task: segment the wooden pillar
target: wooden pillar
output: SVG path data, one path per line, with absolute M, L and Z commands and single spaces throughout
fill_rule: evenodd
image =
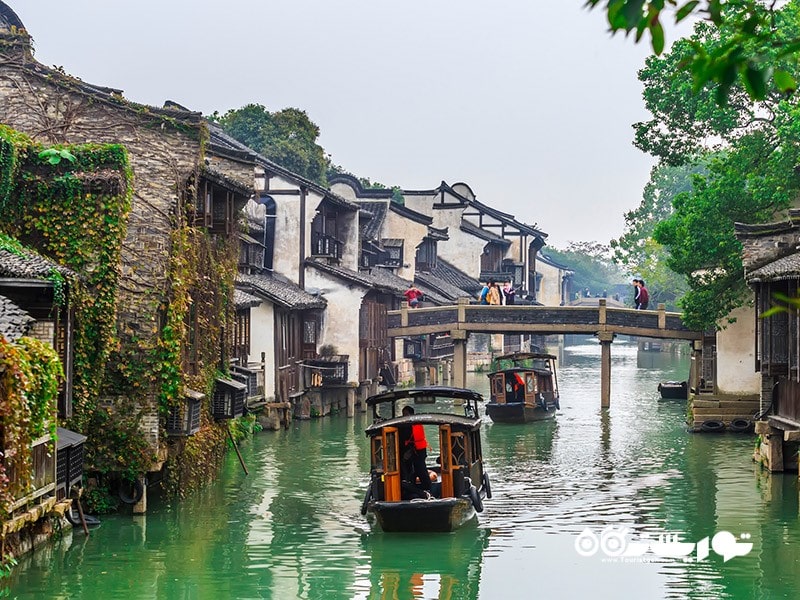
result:
M 452 330 L 451 335 L 454 345 L 453 368 L 453 386 L 462 388 L 466 387 L 467 353 L 467 332 L 463 330 Z
M 139 478 L 140 483 L 142 486 L 143 492 L 141 498 L 133 507 L 132 512 L 134 515 L 141 514 L 145 514 L 147 511 L 147 480 L 145 476 Z
M 689 389 L 694 389 L 696 394 L 699 394 L 700 390 L 700 382 L 702 370 L 702 354 L 703 344 L 702 340 L 695 340 L 692 344 L 692 352 L 689 377 Z
M 611 344 L 614 337 L 614 333 L 604 331 L 597 334 L 601 347 L 601 408 L 610 408 L 611 383 Z

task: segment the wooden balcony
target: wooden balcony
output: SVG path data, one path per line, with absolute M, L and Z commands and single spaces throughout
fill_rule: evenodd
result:
M 343 243 L 332 236 L 321 234 L 317 232 L 312 232 L 311 241 L 311 255 L 317 257 L 323 257 L 336 259 L 340 259 L 342 255 Z

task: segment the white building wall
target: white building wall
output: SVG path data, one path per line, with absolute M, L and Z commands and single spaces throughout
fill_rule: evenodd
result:
M 433 211 L 432 207 L 436 198 L 437 200 L 439 196 L 435 194 L 429 195 L 420 194 L 422 195 L 404 195 L 404 205 L 408 208 L 425 215 L 433 217 L 433 213 L 438 211 Z
M 717 332 L 716 381 L 717 390 L 721 394 L 759 394 L 761 390 L 760 384 L 761 380 L 759 373 L 755 372 L 755 358 L 754 351 L 755 329 L 753 308 L 749 305 L 735 310 L 728 317 L 736 318 L 736 322 L 728 325 L 725 329 Z
M 539 290 L 536 296 L 538 301 L 546 306 L 559 306 L 561 303 L 561 281 L 563 274 L 563 270 L 537 259 L 536 266 L 537 273 L 542 275 Z
M 403 252 L 403 265 L 395 271 L 398 276 L 412 281 L 415 274 L 415 265 L 416 249 L 428 232 L 427 225 L 415 222 L 389 210 L 388 209 L 381 233 L 381 238 L 389 238 L 404 239 Z
M 251 320 L 250 361 L 255 362 L 260 361 L 261 353 L 265 353 L 265 393 L 268 401 L 274 400 L 276 384 L 275 379 L 275 364 L 274 345 L 275 329 L 274 308 L 271 302 L 264 300 L 259 306 L 251 308 Z
M 338 354 L 348 354 L 348 374 L 350 381 L 358 382 L 359 374 L 359 320 L 361 303 L 368 290 L 357 285 L 348 285 L 337 278 L 332 277 L 310 266 L 306 271 L 306 281 L 309 286 L 323 290 L 323 296 L 327 302 L 327 307 L 323 314 L 321 328 L 320 338 L 318 346 L 329 344 L 335 346 Z

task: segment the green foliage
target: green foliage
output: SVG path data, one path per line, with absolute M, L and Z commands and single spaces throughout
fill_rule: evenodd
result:
M 636 145 L 662 160 L 654 172 L 640 208 L 625 216 L 628 229 L 616 247 L 618 260 L 637 267 L 652 279 L 664 265 L 683 277 L 689 289 L 680 302 L 687 325 L 698 330 L 724 326 L 726 316 L 746 298 L 739 242 L 735 239 L 734 222 L 761 223 L 773 220 L 791 203 L 800 186 L 795 167 L 800 159 L 797 105 L 773 90 L 755 102 L 748 87 L 732 81 L 726 91 L 727 104 L 719 105 L 717 93 L 708 87 L 697 90 L 691 73 L 679 70 L 701 46 L 708 54 L 728 45 L 735 36 L 728 28 L 699 23 L 692 38 L 676 43 L 668 54 L 660 58 L 651 57 L 639 75 L 645 86 L 645 101 L 654 118 L 636 125 Z M 793 36 L 800 31 L 798 1 L 789 2 L 775 18 L 785 20 L 783 32 Z M 645 247 L 657 251 L 661 245 L 667 248 L 669 259 L 658 258 L 658 269 L 648 274 Z M 800 71 L 795 62 L 776 56 L 782 66 L 795 77 Z
M 611 257 L 610 248 L 595 241 L 589 242 L 571 242 L 565 250 L 559 250 L 549 247 L 544 253 L 573 271 L 572 286 L 574 290 L 583 290 L 588 288 L 593 295 L 598 295 L 605 291 L 610 295 L 615 288 L 626 283 L 627 277 L 613 261 Z
M 587 0 L 586 5 L 591 8 L 604 3 L 611 32 L 623 31 L 627 34 L 634 33 L 636 42 L 641 40 L 645 32 L 649 32 L 653 53 L 659 55 L 665 50 L 665 36 L 661 19 L 666 10 L 674 10 L 676 24 L 691 16 L 703 18 L 707 28 L 724 34 L 720 43 L 712 46 L 692 44 L 684 60 L 674 66 L 691 74 L 693 88 L 695 92 L 713 85 L 715 89 L 714 98 L 720 104 L 725 104 L 736 82 L 753 100 L 763 100 L 771 93 L 793 93 L 796 88 L 796 77 L 782 67 L 786 61 L 796 62 L 800 46 L 794 2 L 789 2 L 789 8 L 780 7 L 781 3 L 758 0 L 608 0 Z
M 231 136 L 287 169 L 321 185 L 326 185 L 326 172 L 328 164 L 324 150 L 317 142 L 320 132 L 318 126 L 311 121 L 305 111 L 295 108 L 288 108 L 275 112 L 269 112 L 264 106 L 257 104 L 250 104 L 238 109 L 229 110 L 222 116 L 211 117 Z
M 7 514 L 7 508 L 13 499 L 30 491 L 33 471 L 31 448 L 31 443 L 47 433 L 55 435 L 56 427 L 56 407 L 59 385 L 63 377 L 61 364 L 55 351 L 48 345 L 36 339 L 24 337 L 13 344 L 0 335 L 0 429 L 3 447 L 15 451 L 5 456 L 5 464 L 11 467 L 16 475 L 14 483 L 7 479 L 4 462 L 0 462 L 0 516 Z
M 0 582 L 5 579 L 9 578 L 13 570 L 18 565 L 17 561 L 14 557 L 4 556 L 0 561 Z M 10 588 L 6 585 L 0 588 L 0 598 L 10 597 Z
M 56 165 L 60 164 L 62 160 L 66 160 L 71 163 L 75 163 L 76 157 L 66 149 L 62 148 L 50 148 L 39 152 L 39 158 L 45 160 L 52 165 Z
M 618 239 L 611 241 L 614 261 L 632 275 L 637 274 L 645 279 L 650 295 L 651 307 L 663 302 L 668 310 L 677 310 L 677 300 L 688 290 L 685 278 L 671 270 L 667 265 L 668 253 L 665 247 L 654 240 L 652 236 L 657 224 L 670 216 L 672 212 L 672 201 L 679 194 L 691 191 L 693 176 L 707 171 L 704 165 L 689 165 L 678 167 L 661 164 L 652 169 L 650 179 L 644 190 L 642 201 L 638 208 L 625 214 L 626 225 L 624 234 Z

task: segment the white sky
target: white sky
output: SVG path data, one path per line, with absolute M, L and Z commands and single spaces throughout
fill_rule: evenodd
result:
M 131 101 L 161 106 L 166 98 L 207 114 L 258 102 L 273 111 L 292 106 L 304 109 L 321 130 L 320 142 L 336 163 L 359 176 L 409 189 L 431 189 L 443 181 L 468 183 L 479 199 L 547 232 L 549 245 L 564 249 L 569 241 L 607 241 L 623 233 L 624 212 L 638 206 L 653 160 L 633 147 L 632 123 L 647 119 L 636 74 L 643 65 L 649 46 L 609 35 L 601 9 L 587 13 L 581 0 L 228 0 L 219 3 L 208 0 L 6 0 L 34 38 L 37 59 L 94 84 L 120 88 Z

